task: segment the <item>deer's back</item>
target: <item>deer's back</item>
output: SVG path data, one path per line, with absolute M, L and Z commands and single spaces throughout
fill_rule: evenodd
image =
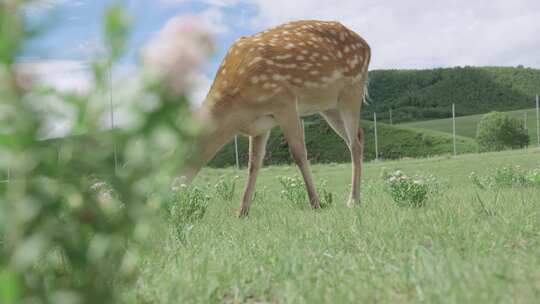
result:
M 297 21 L 284 24 L 252 36 L 240 38 L 232 45 L 218 70 L 210 91 L 209 96 L 214 96 L 215 102 L 232 103 L 236 100 L 248 99 L 254 102 L 262 102 L 287 90 L 300 92 L 321 91 L 331 89 L 336 83 L 345 81 L 353 83 L 365 79 L 370 58 L 370 47 L 359 35 L 337 22 L 309 21 Z

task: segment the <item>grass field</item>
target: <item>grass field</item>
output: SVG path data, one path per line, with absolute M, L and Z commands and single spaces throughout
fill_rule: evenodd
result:
M 456 133 L 461 136 L 475 138 L 476 136 L 476 129 L 478 122 L 482 119 L 483 113 L 478 115 L 475 115 L 459 117 L 456 118 Z M 422 121 L 401 124 L 399 125 L 421 129 L 426 129 L 444 132 L 448 133 L 452 133 L 452 121 L 451 117 L 446 119 L 441 119 Z M 536 116 L 536 109 L 523 109 L 525 110 L 509 111 L 508 113 L 523 120 L 524 120 L 524 113 L 527 113 L 527 126 L 531 140 L 531 145 L 535 145 L 537 140 L 536 133 L 537 135 Z
M 295 176 L 297 169 L 291 166 L 277 166 L 263 169 L 258 180 L 258 191 L 265 187 L 265 199 L 255 202 L 248 219 L 239 219 L 234 216 L 245 180 L 245 172 L 232 169 L 205 169 L 196 180 L 196 185 L 204 189 L 212 198 L 205 216 L 187 228 L 182 242 L 175 237 L 174 226 L 164 222 L 157 226 L 151 244 L 146 244 L 142 258 L 138 263 L 140 271 L 136 286 L 125 290 L 123 301 L 129 303 L 414 303 L 533 303 L 540 298 L 540 187 L 510 187 L 493 190 L 482 190 L 475 187 L 468 177 L 473 171 L 480 175 L 489 175 L 495 167 L 520 165 L 523 169 L 539 168 L 540 164 L 540 150 L 532 149 L 494 153 L 370 163 L 365 164 L 362 207 L 350 209 L 345 206 L 350 176 L 350 164 L 312 165 L 315 180 L 327 180 L 327 189 L 335 195 L 332 207 L 318 211 L 291 206 L 280 198 L 281 187 L 276 176 Z M 398 207 L 392 201 L 380 176 L 382 171 L 400 169 L 409 174 L 434 174 L 442 189 L 421 208 Z M 218 200 L 213 185 L 220 179 L 230 180 L 235 175 L 240 176 L 232 202 Z

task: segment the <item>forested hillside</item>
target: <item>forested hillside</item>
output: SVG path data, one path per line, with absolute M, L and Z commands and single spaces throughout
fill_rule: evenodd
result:
M 454 68 L 443 68 L 424 70 L 375 70 L 370 72 L 370 81 L 369 85 L 370 103 L 364 107 L 362 116 L 367 119 L 373 119 L 373 110 L 377 112 L 378 118 L 383 121 L 389 121 L 389 109 L 392 108 L 393 121 L 398 122 L 422 120 L 449 117 L 451 113 L 451 104 L 455 102 L 457 116 L 485 113 L 493 110 L 504 111 L 534 107 L 534 95 L 540 93 L 540 70 L 536 69 L 520 67 L 458 67 Z
M 444 154 L 451 154 L 453 150 L 451 134 L 441 132 L 388 125 L 381 122 L 378 126 L 378 135 L 379 155 L 380 159 L 393 159 L 407 157 L 425 157 Z M 306 144 L 308 152 L 308 157 L 312 163 L 350 162 L 350 152 L 341 138 L 323 121 L 319 121 L 318 117 L 311 117 L 313 121 L 305 123 Z M 275 128 L 272 132 L 266 148 L 265 164 L 275 164 L 292 163 L 287 144 L 279 128 Z M 213 167 L 220 167 L 233 166 L 235 162 L 234 142 L 229 142 L 216 156 L 209 165 Z M 369 121 L 363 121 L 361 124 L 364 130 L 365 137 L 364 156 L 365 161 L 375 159 L 375 144 L 373 123 Z M 477 145 L 473 139 L 459 136 L 457 140 L 458 153 L 469 153 L 477 151 Z M 248 156 L 248 141 L 246 137 L 238 136 L 240 165 L 247 166 Z

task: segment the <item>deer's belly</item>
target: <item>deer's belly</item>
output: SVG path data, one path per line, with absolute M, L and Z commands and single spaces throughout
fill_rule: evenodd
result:
M 264 116 L 262 116 L 257 118 L 253 121 L 247 125 L 245 127 L 241 128 L 240 133 L 249 136 L 257 136 L 262 134 L 270 130 L 276 126 L 277 126 L 277 124 L 275 120 L 272 116 L 268 115 Z
M 304 91 L 296 91 L 297 99 L 297 105 L 300 116 L 312 115 L 313 114 L 330 109 L 336 108 L 339 96 L 340 89 L 336 88 L 329 88 L 325 89 L 314 90 Z

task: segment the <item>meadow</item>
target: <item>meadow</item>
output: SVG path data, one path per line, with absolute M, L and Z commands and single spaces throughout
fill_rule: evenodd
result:
M 516 168 L 523 171 L 540 168 L 540 151 L 536 149 L 516 151 L 365 163 L 363 185 L 363 205 L 350 209 L 345 206 L 351 169 L 349 164 L 312 165 L 313 173 L 318 184 L 326 181 L 325 190 L 333 194 L 333 202 L 329 207 L 316 211 L 290 203 L 282 197 L 279 176 L 293 177 L 298 174 L 295 166 L 273 166 L 262 169 L 257 185 L 258 197 L 253 204 L 249 218 L 239 220 L 235 216 L 246 175 L 245 170 L 207 168 L 198 177 L 195 184 L 207 196 L 208 208 L 201 218 L 182 228 L 181 237 L 174 222 L 164 220 L 154 227 L 152 241 L 141 246 L 143 254 L 137 265 L 138 275 L 135 286 L 124 287 L 121 300 L 126 303 L 414 303 L 534 303 L 540 296 L 540 187 L 502 184 L 482 189 L 470 180 L 471 173 L 488 178 L 499 168 Z M 438 191 L 430 196 L 423 207 L 402 207 L 395 204 L 387 190 L 389 184 L 381 178 L 382 173 L 399 169 L 410 175 L 432 175 L 437 179 Z M 214 184 L 234 181 L 236 186 L 232 200 L 220 196 Z
M 255 200 L 248 218 L 238 219 L 235 214 L 246 177 L 245 170 L 205 168 L 191 187 L 172 177 L 180 174 L 199 129 L 189 117 L 188 83 L 214 51 L 210 32 L 186 19 L 174 17 L 144 46 L 141 63 L 132 79 L 141 84 L 130 88 L 131 98 L 119 98 L 111 71 L 131 52 L 128 41 L 136 22 L 119 2 L 104 9 L 99 52 L 90 55 L 88 75 L 94 81 L 87 93 L 65 92 L 42 82 L 18 65 L 37 39 L 48 31 L 57 14 L 36 18 L 26 18 L 27 1 L 14 1 L 0 4 L 0 27 L 10 31 L 0 31 L 0 131 L 0 303 L 362 303 L 366 302 L 517 303 L 533 302 L 540 297 L 540 211 L 540 153 L 537 149 L 365 163 L 362 206 L 345 208 L 350 178 L 349 154 L 325 124 L 306 124 L 306 131 L 319 135 L 307 138 L 314 176 L 324 204 L 323 210 L 311 210 L 304 199 L 305 191 L 295 166 L 281 165 L 264 168 L 259 178 Z M 441 117 L 455 100 L 467 103 L 465 114 L 483 113 L 488 99 L 490 109 L 513 110 L 531 98 L 540 74 L 532 68 L 459 68 L 415 73 L 379 71 L 379 81 L 374 81 L 375 100 L 391 100 L 389 104 L 370 108 L 379 112 L 398 104 L 403 111 L 399 121 Z M 380 156 L 384 159 L 449 154 L 452 139 L 447 133 L 379 124 Z M 46 140 L 52 122 L 64 114 L 45 111 L 41 104 L 51 100 L 74 115 L 67 137 Z M 129 122 L 116 130 L 108 103 L 129 99 Z M 274 145 L 269 145 L 267 163 L 280 164 L 288 162 L 286 143 L 273 135 Z M 373 158 L 373 126 L 366 122 L 366 160 Z M 459 154 L 478 150 L 472 138 L 458 137 Z
M 464 137 L 475 138 L 476 134 L 477 126 L 484 114 L 456 117 L 456 134 Z M 400 124 L 402 126 L 420 129 L 427 129 L 452 134 L 452 118 L 446 118 L 444 119 L 440 119 L 421 121 L 412 122 Z M 526 112 L 527 117 L 527 121 L 526 125 L 528 130 L 531 145 L 536 144 L 537 137 L 536 116 L 536 109 L 525 109 L 505 112 L 511 115 L 524 120 Z

